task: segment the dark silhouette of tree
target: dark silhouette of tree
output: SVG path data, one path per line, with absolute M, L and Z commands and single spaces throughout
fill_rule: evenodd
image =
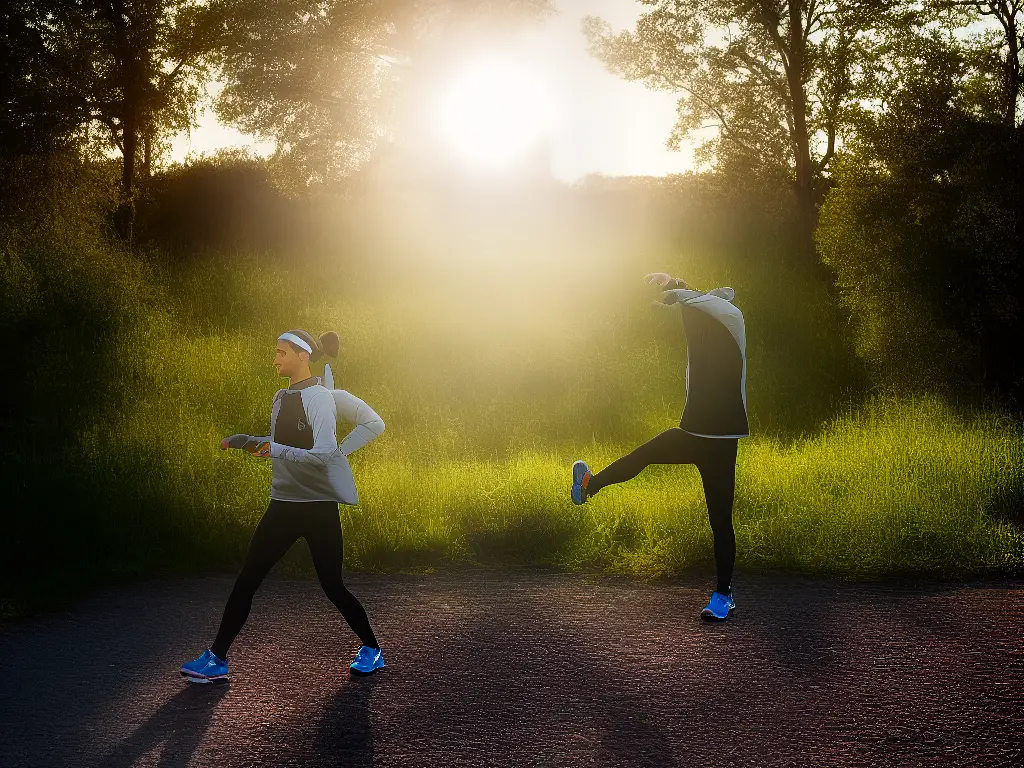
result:
M 839 155 L 831 189 L 822 208 L 818 240 L 824 261 L 835 271 L 840 294 L 853 319 L 858 352 L 868 362 L 878 383 L 903 393 L 942 391 L 959 397 L 988 396 L 1019 407 L 1024 405 L 1024 368 L 1015 350 L 1024 327 L 1024 280 L 1020 242 L 1019 173 L 1012 161 L 1016 139 L 1002 123 L 1002 83 L 978 69 L 975 46 L 936 31 L 892 39 L 883 54 L 888 65 L 873 81 L 885 98 L 851 116 L 857 130 Z
M 67 142 L 80 123 L 80 115 L 73 105 L 63 103 L 49 76 L 53 74 L 48 66 L 49 55 L 41 38 L 41 21 L 45 13 L 38 3 L 31 0 L 10 0 L 0 5 L 0 70 L 5 74 L 0 107 L 0 151 L 7 155 L 28 154 L 41 155 L 49 153 Z
M 116 219 L 122 236 L 129 234 L 138 175 L 148 176 L 162 141 L 171 133 L 193 126 L 209 72 L 209 55 L 218 45 L 223 30 L 214 10 L 199 0 L 15 0 L 15 5 L 7 8 L 18 34 L 13 70 L 18 87 L 13 108 L 24 118 L 15 138 L 20 145 L 51 141 L 59 134 L 99 148 L 115 147 L 122 156 L 121 205 Z
M 983 46 L 988 47 L 998 61 L 996 68 L 1001 84 L 1000 103 L 1001 121 L 1012 129 L 1019 129 L 1024 123 L 1024 113 L 1021 108 L 1021 98 L 1024 92 L 1024 4 L 1021 0 L 933 0 L 938 11 L 952 12 L 953 25 L 962 28 L 977 20 L 995 21 L 999 26 L 981 39 Z

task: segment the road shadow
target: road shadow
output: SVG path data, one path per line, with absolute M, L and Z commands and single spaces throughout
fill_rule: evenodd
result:
M 186 768 L 203 739 L 216 708 L 230 687 L 226 684 L 195 685 L 189 684 L 169 699 L 141 725 L 96 764 L 94 768 L 119 768 L 136 765 L 142 757 L 156 749 L 161 748 L 159 761 L 152 764 L 161 768 Z
M 368 768 L 373 765 L 374 751 L 374 739 L 369 710 L 374 689 L 382 684 L 387 671 L 385 670 L 366 677 L 353 676 L 338 687 L 325 703 L 322 714 L 318 718 L 308 753 L 302 763 L 309 766 L 336 766 L 340 768 Z
M 375 741 L 370 715 L 370 707 L 375 690 L 385 684 L 386 670 L 366 677 L 352 676 L 337 684 L 333 691 L 322 696 L 309 693 L 310 702 L 286 714 L 279 710 L 271 731 L 260 734 L 259 744 L 248 744 L 243 765 L 285 765 L 306 768 L 367 768 L 374 763 Z
M 548 611 L 538 610 L 526 593 L 514 589 L 503 596 L 481 597 L 480 603 L 444 628 L 443 641 L 417 649 L 426 665 L 417 664 L 416 676 L 404 676 L 387 697 L 400 743 L 417 745 L 419 764 L 456 766 L 593 765 L 668 766 L 677 764 L 672 743 L 648 691 L 630 682 L 630 675 L 559 628 Z M 516 605 L 511 616 L 499 610 L 504 598 Z M 389 743 L 383 757 L 389 759 L 395 743 Z

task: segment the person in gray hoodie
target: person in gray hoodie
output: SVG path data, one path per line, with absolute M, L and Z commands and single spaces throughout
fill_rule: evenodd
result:
M 325 356 L 336 357 L 341 349 L 338 335 L 330 331 L 315 339 L 304 330 L 291 330 L 278 337 L 274 365 L 280 376 L 289 378 L 289 386 L 274 395 L 269 436 L 232 435 L 221 442 L 222 449 L 239 449 L 272 461 L 271 500 L 252 536 L 246 558 L 225 607 L 219 630 L 212 645 L 198 658 L 181 666 L 181 674 L 194 683 L 227 679 L 228 673 L 227 650 L 247 620 L 253 596 L 268 573 L 298 538 L 305 538 L 322 588 L 363 643 L 350 667 L 353 673 L 369 674 L 385 666 L 382 653 L 363 606 L 346 588 L 343 578 L 343 537 L 337 504 L 357 504 L 358 496 L 347 456 L 383 432 L 385 423 L 369 406 L 348 392 L 334 389 L 329 365 L 325 369 L 326 386 L 311 373 L 309 365 Z M 339 446 L 336 427 L 338 415 L 355 425 Z
M 686 399 L 679 426 L 664 431 L 595 474 L 581 459 L 572 465 L 571 497 L 574 504 L 584 504 L 604 488 L 631 480 L 652 464 L 694 464 L 701 476 L 714 543 L 717 577 L 716 588 L 701 615 L 706 621 L 725 621 L 736 607 L 731 584 L 737 550 L 732 517 L 738 440 L 749 435 L 746 401 L 746 352 L 745 325 L 741 310 L 732 303 L 736 292 L 729 286 L 708 291 L 693 290 L 685 281 L 660 272 L 646 275 L 644 280 L 661 294 L 654 304 L 679 308 L 687 344 Z

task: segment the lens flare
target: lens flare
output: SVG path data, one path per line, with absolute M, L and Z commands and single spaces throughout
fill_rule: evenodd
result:
M 439 132 L 445 140 L 464 161 L 475 166 L 489 168 L 507 167 L 528 153 L 547 134 L 553 123 L 553 111 L 550 99 L 542 81 L 531 74 L 528 68 L 511 60 L 489 58 L 478 60 L 468 66 L 456 77 L 442 97 L 438 106 L 437 121 Z

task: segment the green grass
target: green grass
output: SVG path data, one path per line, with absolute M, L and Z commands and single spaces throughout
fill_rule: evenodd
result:
M 880 403 L 830 424 L 820 435 L 787 444 L 757 437 L 743 442 L 739 458 L 736 518 L 740 565 L 860 578 L 905 574 L 944 576 L 1014 572 L 1024 560 L 1022 531 L 1000 516 L 1000 504 L 1020 490 L 1021 431 L 987 417 L 968 424 L 936 401 Z M 399 450 L 385 449 L 386 433 L 380 446 L 369 446 L 355 464 L 363 502 L 344 514 L 349 566 L 372 570 L 435 567 L 447 562 L 547 564 L 659 577 L 711 562 L 711 539 L 698 474 L 691 467 L 652 467 L 632 482 L 607 490 L 588 505 L 576 508 L 567 500 L 568 465 L 583 455 L 600 468 L 627 447 L 593 443 L 562 453 L 521 452 L 503 460 L 423 460 L 414 453 L 403 459 Z M 263 504 L 259 492 L 248 489 L 267 485 L 266 469 L 245 457 L 213 457 L 229 466 L 221 481 L 246 493 L 220 498 L 222 513 L 250 525 Z

